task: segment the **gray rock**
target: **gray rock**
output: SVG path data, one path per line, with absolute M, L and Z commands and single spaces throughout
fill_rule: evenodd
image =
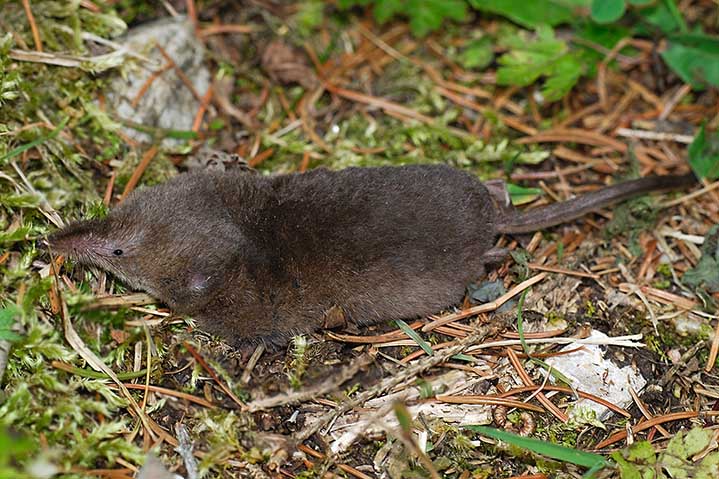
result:
M 149 127 L 180 130 L 190 130 L 200 103 L 173 68 L 168 69 L 160 74 L 152 83 L 134 107 L 132 103 L 149 78 L 161 71 L 168 63 L 156 45 L 160 45 L 189 79 L 198 95 L 203 96 L 209 87 L 211 75 L 204 63 L 205 52 L 203 44 L 195 37 L 193 27 L 184 17 L 163 19 L 131 29 L 119 42 L 148 58 L 151 62 L 133 61 L 125 64 L 122 73 L 112 80 L 107 97 L 109 106 L 119 118 Z M 141 141 L 148 141 L 150 136 L 135 129 L 128 129 L 124 132 L 129 136 Z M 177 140 L 165 140 L 176 144 Z

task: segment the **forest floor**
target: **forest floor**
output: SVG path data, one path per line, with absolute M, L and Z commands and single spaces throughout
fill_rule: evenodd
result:
M 255 2 L 116 2 L 115 10 L 84 1 L 72 6 L 46 3 L 4 4 L 0 30 L 10 33 L 0 41 L 0 253 L 0 342 L 9 354 L 1 355 L 0 472 L 10 477 L 135 477 L 151 451 L 171 471 L 184 477 L 395 477 L 508 478 L 579 477 L 593 465 L 601 477 L 632 477 L 633 471 L 667 471 L 676 477 L 710 477 L 719 465 L 717 417 L 719 238 L 710 231 L 719 221 L 719 182 L 702 179 L 693 189 L 643 197 L 534 234 L 499 239 L 514 254 L 469 287 L 464 303 L 434 316 L 372 327 L 327 331 L 295 338 L 286 349 L 238 351 L 194 328 L 194 322 L 127 288 L 111 276 L 50 257 L 40 241 L 63 222 L 104 215 L 137 186 L 157 184 L 197 163 L 220 162 L 228 169 L 244 163 L 264 174 L 302 172 L 310 168 L 445 163 L 487 179 L 505 179 L 515 206 L 531 208 L 572 197 L 629 177 L 689 172 L 689 158 L 716 158 L 719 114 L 716 88 L 692 89 L 658 55 L 666 44 L 621 26 L 527 30 L 501 17 L 475 12 L 426 34 L 401 17 L 379 25 L 368 10 L 339 8 L 336 2 Z M 212 78 L 201 92 L 182 79 L 183 63 L 164 53 L 164 63 L 130 100 L 139 106 L 162 76 L 176 75 L 195 105 L 183 128 L 138 125 L 112 111 L 108 94 L 113 77 L 135 74 L 130 65 L 143 63 L 107 41 L 129 28 L 175 16 L 205 49 L 201 60 Z M 555 364 L 564 356 L 590 351 L 585 373 L 603 376 L 606 390 L 619 383 L 628 402 L 614 403 Z M 683 18 L 716 34 L 716 4 L 681 1 Z M 538 454 L 531 444 L 500 442 L 482 424 L 567 448 Z M 600 418 L 587 403 L 608 408 Z M 138 477 L 165 477 L 147 468 Z

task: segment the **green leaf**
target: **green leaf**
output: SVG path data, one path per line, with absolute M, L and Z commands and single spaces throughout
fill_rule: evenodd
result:
M 453 356 L 452 355 L 452 359 L 473 363 L 477 362 L 477 359 L 471 356 L 464 354 L 460 353 Z
M 699 428 L 692 428 L 686 435 L 684 439 L 685 452 L 687 457 L 695 455 L 702 451 L 707 447 L 708 447 L 713 437 L 712 431 Z
M 603 456 L 555 444 L 542 440 L 524 437 L 504 431 L 484 426 L 475 425 L 463 426 L 467 429 L 478 432 L 489 437 L 503 441 L 515 446 L 558 460 L 589 468 L 606 465 L 607 461 Z
M 574 33 L 576 37 L 572 42 L 576 49 L 576 53 L 586 67 L 585 75 L 595 76 L 598 65 L 605 59 L 605 55 L 598 51 L 588 46 L 593 43 L 604 47 L 609 50 L 613 49 L 619 41 L 629 36 L 635 35 L 636 27 L 628 28 L 622 25 L 616 23 L 612 24 L 600 24 L 593 22 L 584 22 L 584 25 L 576 25 Z M 628 46 L 621 49 L 620 53 L 632 56 L 636 54 L 636 48 Z M 582 42 L 578 39 L 586 40 L 589 42 Z
M 3 340 L 11 342 L 21 339 L 21 336 L 16 333 L 12 329 L 20 312 L 19 308 L 12 304 L 4 308 L 0 309 L 0 340 Z
M 567 94 L 578 81 L 584 72 L 584 68 L 578 57 L 574 54 L 569 54 L 557 60 L 548 76 L 542 89 L 542 94 L 547 101 L 555 101 L 559 100 Z
M 446 19 L 458 21 L 465 21 L 468 15 L 466 0 L 377 0 L 373 2 L 369 0 L 339 0 L 338 6 L 345 9 L 357 6 L 366 6 L 373 3 L 373 13 L 377 23 L 385 23 L 393 17 L 400 14 L 409 18 L 409 22 L 412 33 L 417 36 L 423 36 L 430 32 L 439 28 Z
M 413 34 L 421 37 L 434 30 L 440 27 L 442 23 L 445 19 L 451 19 L 457 21 L 462 21 L 466 19 L 468 14 L 466 1 L 462 0 L 407 0 L 405 12 L 410 17 L 410 27 Z
M 494 281 L 484 281 L 478 285 L 472 283 L 468 285 L 468 294 L 471 299 L 472 300 L 479 303 L 487 303 L 495 300 L 507 292 L 502 280 L 496 280 Z
M 681 33 L 685 34 L 689 32 L 686 22 L 679 9 L 677 5 L 675 0 L 661 0 L 661 4 L 668 10 L 669 14 L 673 17 L 674 21 L 678 26 Z
M 686 433 L 681 431 L 672 438 L 664 451 L 659 458 L 659 462 L 664 465 L 670 477 L 677 479 L 706 479 L 715 478 L 719 472 L 719 458 L 708 455 L 698 460 L 698 464 L 692 461 L 692 457 L 708 447 L 713 437 L 713 432 L 707 429 L 695 428 Z
M 719 476 L 719 452 L 714 452 L 704 457 L 699 466 L 695 479 L 714 479 Z
M 611 457 L 615 462 L 619 471 L 621 479 L 642 479 L 642 476 L 637 466 L 634 464 L 628 461 L 623 457 L 622 458 L 621 452 L 617 451 L 612 454 Z
M 529 268 L 528 263 L 532 260 L 530 255 L 525 249 L 520 248 L 513 250 L 510 253 L 510 254 L 515 263 L 515 270 L 520 277 L 520 278 L 525 279 L 528 277 Z
M 366 6 L 372 1 L 370 0 L 338 0 L 338 4 L 339 8 L 343 9 L 347 9 L 351 8 L 355 6 Z
M 655 479 L 654 471 L 656 462 L 656 455 L 653 445 L 648 441 L 639 441 L 620 451 L 616 451 L 610 457 L 616 462 L 622 479 Z
M 626 10 L 626 5 L 625 0 L 593 0 L 591 7 L 591 18 L 598 23 L 611 23 L 621 18 L 624 14 Z
M 423 379 L 416 379 L 415 386 L 419 389 L 420 397 L 423 399 L 428 399 L 433 398 L 436 394 L 433 388 L 432 383 Z
M 510 196 L 513 205 L 522 205 L 533 201 L 543 194 L 543 190 L 536 188 L 528 188 L 513 184 L 507 182 L 506 188 Z
M 640 462 L 646 464 L 652 465 L 656 463 L 656 454 L 653 445 L 648 441 L 639 441 L 629 446 L 626 455 L 627 459 L 633 462 Z
M 510 48 L 509 52 L 501 56 L 498 61 L 500 66 L 497 72 L 497 84 L 506 85 L 526 86 L 533 83 L 544 73 L 552 68 L 554 62 L 567 52 L 567 45 L 560 40 L 554 38 L 554 33 L 550 27 L 539 27 L 536 32 L 536 38 L 532 39 L 524 32 L 520 32 L 516 35 L 502 39 L 501 43 Z
M 644 8 L 636 9 L 641 20 L 649 26 L 659 29 L 661 33 L 668 34 L 686 31 L 686 24 L 681 16 L 677 17 L 674 10 L 675 6 L 669 8 L 667 1 L 660 1 L 655 4 Z M 656 33 L 654 30 L 643 25 L 639 24 L 634 28 L 637 34 L 651 35 Z
M 719 38 L 702 34 L 687 34 L 670 37 L 667 50 L 660 54 L 669 67 L 684 81 L 696 89 L 702 89 L 708 86 L 719 86 Z
M 526 86 L 532 84 L 542 76 L 548 77 L 542 92 L 548 102 L 558 100 L 568 93 L 584 72 L 584 66 L 577 55 L 569 51 L 567 44 L 563 41 L 555 38 L 553 30 L 546 26 L 537 29 L 535 39 L 529 39 L 524 32 L 502 39 L 503 44 L 511 50 L 498 59 L 500 66 L 497 71 L 497 84 L 506 85 Z
M 698 133 L 692 142 L 688 150 L 689 163 L 693 171 L 699 178 L 713 180 L 719 178 L 719 132 L 710 133 L 708 139 L 704 125 L 702 125 Z
M 623 26 L 615 24 L 605 25 L 601 25 L 591 22 L 587 22 L 583 25 L 576 27 L 575 35 L 581 38 L 601 45 L 608 49 L 612 49 L 619 41 L 628 36 L 632 35 L 633 30 Z M 629 48 L 622 51 L 631 51 Z M 605 56 L 600 54 L 602 60 Z
M 395 15 L 402 12 L 403 8 L 403 0 L 377 0 L 373 8 L 373 13 L 376 21 L 381 24 L 386 22 Z
M 459 56 L 459 60 L 463 67 L 467 69 L 477 68 L 478 69 L 482 69 L 488 66 L 494 60 L 493 44 L 492 39 L 487 36 L 477 40 L 474 40 L 463 50 Z
M 402 320 L 395 320 L 398 327 L 408 336 L 413 340 L 424 350 L 427 355 L 432 356 L 434 355 L 434 351 L 430 345 L 414 330 L 407 325 L 407 323 Z
M 555 26 L 559 24 L 571 22 L 575 17 L 574 7 L 587 7 L 592 0 L 567 1 L 553 0 L 469 0 L 472 7 L 478 10 L 501 15 L 527 28 L 536 28 L 542 25 Z

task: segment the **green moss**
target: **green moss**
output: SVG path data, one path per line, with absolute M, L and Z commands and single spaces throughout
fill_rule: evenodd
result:
M 696 334 L 682 334 L 675 328 L 675 322 L 659 322 L 657 325 L 658 336 L 648 333 L 645 339 L 648 344 L 653 343 L 655 352 L 659 353 L 661 349 L 666 350 L 679 347 L 686 348 L 691 348 L 699 341 L 705 340 L 713 336 L 714 332 L 711 326 L 707 323 L 700 324 Z M 706 350 L 697 354 L 707 354 Z
M 49 446 L 47 460 L 63 471 L 76 467 L 86 468 L 113 467 L 119 457 L 133 464 L 142 464 L 145 453 L 137 442 L 128 442 L 125 435 L 137 427 L 133 419 L 123 411 L 128 405 L 104 380 L 82 378 L 51 367 L 54 360 L 83 368 L 85 364 L 61 337 L 60 318 L 51 315 L 48 295 L 53 278 L 40 278 L 33 266 L 33 261 L 45 259 L 33 243 L 53 228 L 41 210 L 47 205 L 61 212 L 66 219 L 103 216 L 106 212 L 100 201 L 95 179 L 98 164 L 120 152 L 121 140 L 97 120 L 90 110 L 105 81 L 85 69 L 61 67 L 10 59 L 9 49 L 35 46 L 21 2 L 0 2 L 2 28 L 11 25 L 15 36 L 5 35 L 0 41 L 0 166 L 5 177 L 0 182 L 0 252 L 10 252 L 11 259 L 0 266 L 0 301 L 20 306 L 21 339 L 12 345 L 3 381 L 4 399 L 0 408 L 0 429 L 23 430 L 36 451 L 42 449 L 41 440 Z M 31 3 L 45 50 L 81 55 L 90 55 L 81 35 L 88 33 L 110 39 L 125 29 L 124 23 L 105 5 L 99 13 L 80 7 L 78 2 L 47 2 Z M 77 291 L 65 290 L 64 296 L 72 321 L 87 344 L 107 363 L 123 371 L 131 342 L 110 349 L 109 331 L 111 327 L 122 327 L 129 311 L 110 312 L 106 311 L 82 312 L 80 307 L 91 298 L 89 282 L 80 282 Z M 108 325 L 100 337 L 86 334 L 84 325 Z M 27 156 L 18 146 L 36 144 Z M 49 133 L 64 121 L 68 123 L 54 136 Z M 34 458 L 15 458 L 19 466 Z M 88 65 L 90 69 L 103 68 L 98 64 Z M 64 472 L 59 477 L 78 477 Z
M 298 479 L 317 479 L 320 477 L 316 470 L 314 469 L 309 469 L 302 471 L 294 476 Z
M 585 308 L 584 315 L 588 318 L 592 318 L 596 315 L 597 311 L 596 307 L 592 301 L 588 300 L 585 303 Z
M 325 3 L 319 0 L 305 0 L 299 4 L 298 12 L 294 15 L 293 22 L 295 24 L 300 36 L 307 37 L 313 33 L 317 27 L 321 25 L 324 19 L 324 11 Z
M 314 161 L 311 165 L 339 169 L 351 166 L 395 166 L 413 164 L 445 163 L 472 171 L 483 177 L 495 176 L 498 165 L 502 166 L 514 160 L 525 163 L 533 163 L 546 156 L 545 151 L 528 149 L 520 145 L 514 145 L 506 141 L 489 144 L 464 136 L 459 136 L 443 124 L 428 125 L 412 121 L 405 122 L 389 117 L 384 117 L 374 120 L 358 114 L 336 124 L 322 139 L 334 149 L 332 155 L 327 157 L 318 147 L 309 141 L 303 131 L 298 128 L 280 137 L 266 134 L 263 139 L 263 147 L 276 149 L 273 156 L 262 164 L 261 169 L 265 171 L 296 172 L 306 149 L 324 158 L 319 161 Z
M 666 353 L 666 349 L 668 345 L 664 344 L 660 336 L 651 334 L 646 334 L 643 339 L 646 345 L 647 349 L 657 355 L 661 360 L 666 361 L 669 359 Z
M 159 152 L 149 164 L 142 177 L 144 186 L 151 186 L 157 184 L 163 183 L 177 174 L 177 169 L 167 156 Z M 116 187 L 118 191 L 123 191 L 127 183 L 141 161 L 140 154 L 142 153 L 135 150 L 127 151 L 117 170 Z
M 189 433 L 191 438 L 202 438 L 202 443 L 198 444 L 206 453 L 199 465 L 199 477 L 206 477 L 211 473 L 216 475 L 228 468 L 227 461 L 231 458 L 239 456 L 251 463 L 256 463 L 266 461 L 269 455 L 257 448 L 245 449 L 241 444 L 242 437 L 256 427 L 249 417 L 230 411 L 217 409 L 213 410 L 201 409 L 196 411 L 192 419 L 192 427 Z
M 607 238 L 613 238 L 619 235 L 626 235 L 628 239 L 627 245 L 630 252 L 635 256 L 640 256 L 643 252 L 639 243 L 639 234 L 655 224 L 658 211 L 651 198 L 645 197 L 634 198 L 619 205 L 613 209 L 613 217 L 605 226 L 604 232 Z
M 557 327 L 563 325 L 565 325 L 567 321 L 565 317 L 557 311 L 551 310 L 545 313 L 545 317 L 549 326 L 553 327 Z
M 578 429 L 576 424 L 566 424 L 557 422 L 548 425 L 544 431 L 549 441 L 553 443 L 572 448 L 577 447 Z M 537 434 L 542 434 L 541 428 L 538 428 Z
M 302 385 L 302 379 L 307 368 L 307 355 L 308 347 L 307 338 L 300 335 L 292 338 L 291 347 L 291 352 L 289 358 L 289 363 L 287 366 L 287 374 L 290 384 L 293 389 L 299 389 Z

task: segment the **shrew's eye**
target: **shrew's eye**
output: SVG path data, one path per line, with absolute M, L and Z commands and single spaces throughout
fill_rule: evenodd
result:
M 116 249 L 113 251 L 113 255 L 118 256 L 122 256 L 123 254 L 123 250 L 121 249 Z

